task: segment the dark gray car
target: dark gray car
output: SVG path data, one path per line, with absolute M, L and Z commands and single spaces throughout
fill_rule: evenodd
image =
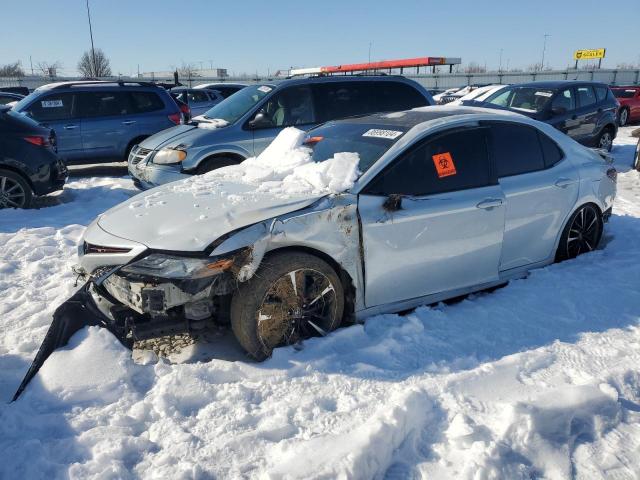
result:
M 572 81 L 549 81 L 528 83 L 509 86 L 500 90 L 482 102 L 474 101 L 463 102 L 462 105 L 509 109 L 549 124 L 586 146 L 602 148 L 610 151 L 617 132 L 617 112 L 619 104 L 606 84 L 594 82 Z

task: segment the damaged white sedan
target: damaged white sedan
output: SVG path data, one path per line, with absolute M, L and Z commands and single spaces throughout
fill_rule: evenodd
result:
M 395 312 L 488 288 L 525 275 L 528 270 L 596 249 L 616 193 L 616 172 L 609 161 L 549 126 L 517 114 L 466 107 L 433 107 L 329 122 L 307 133 L 289 127 L 257 158 L 145 192 L 99 216 L 87 229 L 80 247 L 78 273 L 87 280 L 86 286 L 56 312 L 53 325 L 21 389 L 50 352 L 84 324 L 98 324 L 110 329 L 129 347 L 134 340 L 201 329 L 211 322 L 230 324 L 241 345 L 258 361 L 269 356 L 275 347 L 296 343 L 309 336 L 325 335 L 340 325 L 375 313 Z

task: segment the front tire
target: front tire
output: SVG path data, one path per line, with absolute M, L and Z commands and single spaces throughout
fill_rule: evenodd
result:
M 577 209 L 570 217 L 562 233 L 556 256 L 556 261 L 561 261 L 575 258 L 579 255 L 596 249 L 602 236 L 603 230 L 603 223 L 602 216 L 598 208 L 592 204 L 586 204 Z
M 254 358 L 261 360 L 268 358 L 276 347 L 295 344 L 304 339 L 314 336 L 323 335 L 337 328 L 341 322 L 344 310 L 344 292 L 342 284 L 335 270 L 325 261 L 313 255 L 304 252 L 282 251 L 265 257 L 261 265 L 253 277 L 239 286 L 232 299 L 231 306 L 231 323 L 234 334 L 244 349 Z
M 31 204 L 33 197 L 33 193 L 31 188 L 24 178 L 20 175 L 12 171 L 0 169 L 0 209 L 5 208 L 28 208 Z
M 198 166 L 196 170 L 196 174 L 200 175 L 220 168 L 241 163 L 242 160 L 238 160 L 233 158 L 227 157 L 213 157 L 205 160 Z

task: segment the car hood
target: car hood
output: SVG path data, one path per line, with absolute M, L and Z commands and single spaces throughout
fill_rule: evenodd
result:
M 324 195 L 282 195 L 256 191 L 256 186 L 227 181 L 216 182 L 215 188 L 204 191 L 190 188 L 187 180 L 165 185 L 139 194 L 109 210 L 99 217 L 98 224 L 105 231 L 116 236 L 144 244 L 151 249 L 192 252 L 204 251 L 210 244 L 223 235 L 243 227 L 309 206 Z
M 224 127 L 217 129 L 209 129 L 199 128 L 195 125 L 188 124 L 186 125 L 178 125 L 162 131 L 144 140 L 140 145 L 144 149 L 157 150 L 167 147 L 175 147 L 179 145 L 185 145 L 186 147 L 208 145 L 215 142 L 215 138 Z

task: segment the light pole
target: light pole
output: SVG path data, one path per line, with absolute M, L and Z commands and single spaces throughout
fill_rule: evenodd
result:
M 501 47 L 500 52 L 499 68 L 499 72 L 502 72 L 502 60 L 503 50 Z
M 368 55 L 368 63 L 372 62 L 371 61 L 371 50 L 372 42 L 369 42 Z
M 544 68 L 544 63 L 545 57 L 546 45 L 547 37 L 552 36 L 548 34 L 544 34 L 544 38 L 542 54 L 542 59 L 540 69 L 541 72 Z
M 88 19 L 90 33 L 91 45 L 92 67 L 91 72 L 93 77 L 97 77 L 96 65 L 96 61 L 94 45 L 93 37 L 92 33 L 92 29 L 90 13 L 89 4 L 89 0 L 86 0 L 86 4 Z

